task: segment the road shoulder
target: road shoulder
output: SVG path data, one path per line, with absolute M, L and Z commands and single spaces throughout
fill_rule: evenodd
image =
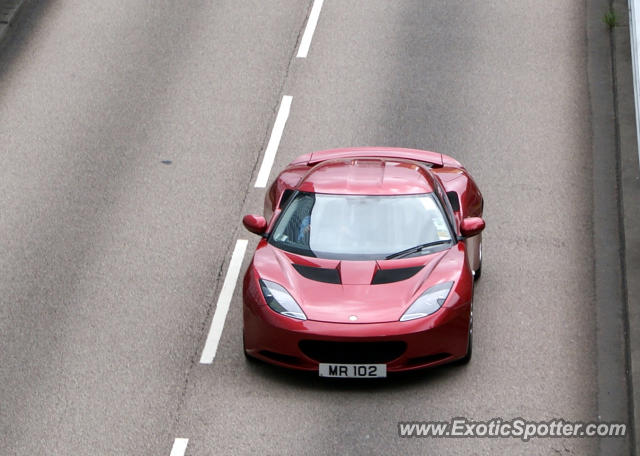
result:
M 613 56 L 617 46 L 611 44 L 613 35 L 601 19 L 611 6 L 608 0 L 587 0 L 588 75 L 591 106 L 593 169 L 593 228 L 594 232 L 593 247 L 596 312 L 598 407 L 598 420 L 624 422 L 632 426 L 632 417 L 628 405 L 631 390 L 628 379 L 627 367 L 628 363 L 627 315 L 626 303 L 624 299 L 622 272 L 624 236 L 621 230 L 621 209 L 617 195 L 620 191 L 618 183 L 619 130 L 616 121 L 616 101 L 620 99 L 612 70 Z M 600 439 L 600 454 L 629 454 L 629 447 L 633 445 L 633 435 L 626 439 Z
M 616 113 L 618 129 L 618 182 L 620 190 L 620 223 L 623 234 L 622 243 L 622 263 L 623 297 L 626 301 L 626 308 L 628 319 L 628 365 L 630 380 L 630 417 L 635 437 L 633 454 L 640 454 L 640 447 L 637 436 L 640 435 L 640 401 L 640 306 L 640 250 L 640 173 L 637 141 L 630 39 L 627 1 L 616 0 L 613 5 L 618 17 L 619 25 L 613 30 L 614 68 L 615 85 L 617 93 L 616 100 Z

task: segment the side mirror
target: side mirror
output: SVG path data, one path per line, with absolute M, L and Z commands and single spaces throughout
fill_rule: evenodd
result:
M 480 234 L 485 227 L 485 223 L 483 219 L 479 217 L 469 217 L 463 219 L 460 225 L 461 235 L 466 238 L 476 236 L 474 235 Z
M 260 235 L 264 234 L 267 228 L 267 223 L 265 218 L 261 216 L 255 215 L 245 215 L 242 220 L 243 224 L 247 230 L 253 233 Z

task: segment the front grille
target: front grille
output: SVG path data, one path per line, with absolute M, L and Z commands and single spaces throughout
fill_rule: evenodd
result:
M 368 364 L 387 363 L 401 356 L 406 349 L 406 343 L 401 341 L 375 342 L 340 342 L 309 340 L 304 340 L 299 342 L 299 347 L 304 354 L 315 361 L 323 363 L 350 364 Z

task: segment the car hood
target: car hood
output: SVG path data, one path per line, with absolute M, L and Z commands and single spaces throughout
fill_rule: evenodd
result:
M 356 261 L 321 259 L 302 256 L 280 250 L 263 241 L 258 247 L 254 256 L 253 264 L 260 278 L 275 282 L 285 287 L 301 307 L 309 320 L 340 323 L 373 323 L 397 321 L 409 306 L 430 286 L 445 280 L 451 280 L 453 266 L 461 261 L 456 247 L 427 255 L 401 259 L 370 261 Z

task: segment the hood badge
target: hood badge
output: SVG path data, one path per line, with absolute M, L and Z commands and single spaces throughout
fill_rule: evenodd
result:
M 355 321 L 359 318 L 355 315 L 351 315 L 350 317 L 349 315 L 349 320 L 351 321 Z

